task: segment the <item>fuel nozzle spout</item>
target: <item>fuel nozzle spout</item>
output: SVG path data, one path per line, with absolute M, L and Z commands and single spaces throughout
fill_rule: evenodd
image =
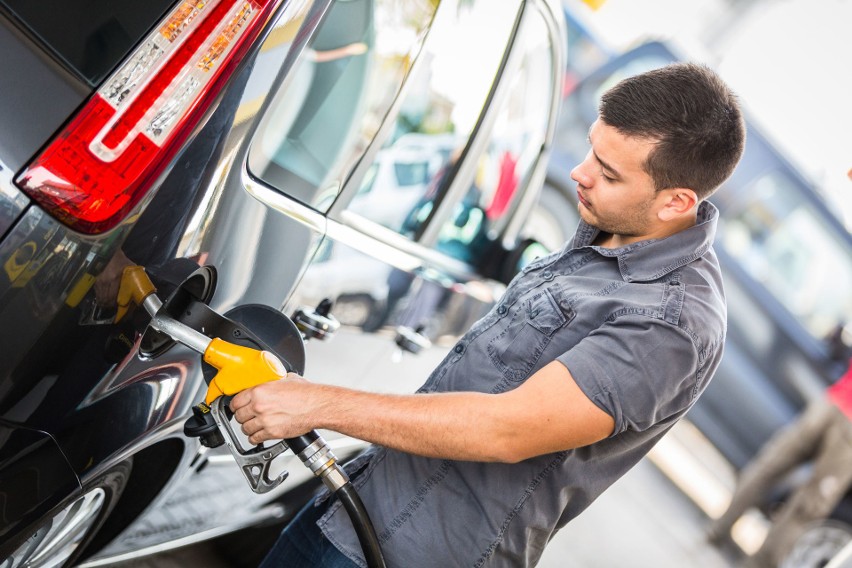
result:
M 162 303 L 156 295 L 156 288 L 142 266 L 129 266 L 123 269 L 116 301 L 116 309 L 115 322 L 119 321 L 125 316 L 132 304 L 143 306 L 153 318 L 161 307 Z

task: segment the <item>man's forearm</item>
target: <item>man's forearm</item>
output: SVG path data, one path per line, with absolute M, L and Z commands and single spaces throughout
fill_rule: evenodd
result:
M 552 362 L 541 369 L 517 388 L 498 394 L 462 392 L 406 395 L 376 394 L 334 386 L 311 383 L 293 374 L 284 380 L 265 383 L 239 393 L 232 398 L 231 407 L 252 443 L 298 436 L 312 429 L 324 428 L 403 451 L 424 456 L 469 461 L 516 462 L 535 456 L 591 444 L 613 433 L 614 420 L 590 400 L 577 385 L 568 370 L 559 362 Z
M 470 392 L 403 395 L 375 394 L 326 385 L 311 385 L 317 389 L 322 404 L 315 417 L 316 427 L 329 429 L 371 442 L 418 455 L 470 461 L 516 461 L 511 450 L 516 431 L 511 426 L 511 416 L 501 416 L 502 399 L 497 395 Z

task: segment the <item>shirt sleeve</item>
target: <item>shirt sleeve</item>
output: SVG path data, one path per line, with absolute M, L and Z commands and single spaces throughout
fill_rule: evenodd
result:
M 613 417 L 615 423 L 613 435 L 629 430 L 643 431 L 664 419 L 687 409 L 695 397 L 699 367 L 699 357 L 695 345 L 688 334 L 676 326 L 659 319 L 639 315 L 623 316 L 596 329 L 572 348 L 557 358 L 566 367 L 581 390 L 598 406 Z

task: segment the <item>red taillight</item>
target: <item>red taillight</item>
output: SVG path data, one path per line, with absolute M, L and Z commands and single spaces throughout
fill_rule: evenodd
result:
M 118 224 L 146 193 L 151 183 L 189 134 L 249 46 L 257 37 L 279 0 L 187 0 L 179 4 L 90 99 L 66 127 L 20 175 L 16 181 L 24 191 L 63 222 L 78 231 L 90 234 L 106 231 Z

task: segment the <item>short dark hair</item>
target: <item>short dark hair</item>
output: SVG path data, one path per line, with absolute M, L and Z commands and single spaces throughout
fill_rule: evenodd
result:
M 643 167 L 653 181 L 657 190 L 682 187 L 694 190 L 701 201 L 713 193 L 732 173 L 744 151 L 746 130 L 737 97 L 715 72 L 705 66 L 691 63 L 675 63 L 621 81 L 603 95 L 599 109 L 600 119 L 624 135 L 654 140 L 656 144 Z

